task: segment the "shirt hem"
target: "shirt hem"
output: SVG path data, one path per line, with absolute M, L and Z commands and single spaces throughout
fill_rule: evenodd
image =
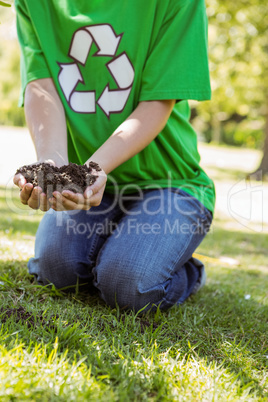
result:
M 139 100 L 139 101 L 160 100 L 174 99 L 179 100 L 197 100 L 201 101 L 210 100 L 211 98 L 211 92 L 209 91 L 202 91 L 198 92 L 190 91 L 181 91 L 175 90 L 177 91 L 165 91 L 149 92 L 145 92 L 140 95 Z

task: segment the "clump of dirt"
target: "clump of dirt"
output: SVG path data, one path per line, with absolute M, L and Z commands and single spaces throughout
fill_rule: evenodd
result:
M 87 187 L 93 184 L 99 176 L 95 173 L 101 171 L 101 169 L 97 163 L 90 161 L 89 166 L 85 165 L 79 165 L 72 163 L 58 167 L 52 165 L 48 163 L 40 163 L 33 165 L 25 165 L 18 169 L 15 174 L 22 174 L 28 183 L 32 183 L 34 187 L 40 186 L 47 197 L 51 199 L 53 191 L 57 191 L 61 192 L 64 190 L 69 190 L 75 193 L 83 193 Z

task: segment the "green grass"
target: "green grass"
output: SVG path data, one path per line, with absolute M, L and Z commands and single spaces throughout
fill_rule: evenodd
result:
M 0 348 L 0 401 L 7 401 L 208 401 L 268 401 L 268 263 L 268 234 L 237 230 L 234 224 L 231 230 L 225 228 L 227 222 L 216 218 L 211 232 L 199 248 L 198 253 L 215 258 L 206 262 L 208 278 L 206 287 L 182 306 L 173 308 L 166 312 L 147 313 L 141 316 L 109 308 L 97 297 L 74 293 L 66 296 L 54 288 L 37 286 L 27 272 L 27 260 L 33 253 L 34 235 L 42 215 L 19 205 L 17 192 L 7 194 L 3 187 L 0 191 Z M 239 261 L 232 266 L 217 258 L 227 256 Z

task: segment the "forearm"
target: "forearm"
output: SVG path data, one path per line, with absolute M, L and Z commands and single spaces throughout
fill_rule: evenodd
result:
M 133 112 L 117 129 L 109 138 L 109 139 L 88 159 L 98 163 L 107 174 L 126 161 L 138 153 L 148 145 L 159 133 L 164 127 L 175 103 L 175 100 L 165 100 L 163 101 L 153 101 L 141 102 Z
M 35 146 L 38 162 L 46 161 L 50 160 L 55 162 L 58 166 L 68 163 L 67 142 L 67 134 L 65 114 L 63 107 L 54 85 L 50 78 L 46 78 L 30 82 L 26 87 L 25 98 L 25 110 L 26 122 Z

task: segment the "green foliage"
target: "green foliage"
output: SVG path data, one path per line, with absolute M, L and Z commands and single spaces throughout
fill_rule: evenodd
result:
M 0 124 L 21 126 L 25 124 L 24 113 L 23 109 L 18 107 L 18 101 L 20 89 L 20 59 L 19 46 L 15 34 L 15 17 L 10 9 L 2 9 L 0 6 L 0 33 L 1 37 L 0 46 L 0 69 L 1 73 L 0 78 Z
M 249 148 L 261 148 L 263 144 L 263 130 L 259 129 L 254 129 L 250 128 L 246 121 L 245 122 L 238 124 L 234 122 L 230 122 L 225 124 L 222 136 L 222 140 L 225 144 L 238 146 L 242 146 L 244 145 Z
M 228 143 L 260 146 L 264 140 L 260 141 L 260 131 L 263 131 L 267 112 L 268 94 L 268 4 L 265 0 L 258 0 L 250 1 L 242 0 L 235 2 L 231 1 L 207 0 L 207 11 L 209 19 L 209 45 L 210 65 L 213 93 L 212 101 L 198 104 L 199 117 L 206 123 L 203 128 L 214 133 L 213 138 L 219 141 L 228 138 Z M 244 118 L 244 122 L 233 120 L 233 130 L 228 127 L 229 121 L 234 114 Z M 220 131 L 227 132 L 222 137 Z
M 7 46 L 2 47 L 0 43 L 0 66 L 1 74 L 4 78 L 4 80 L 0 80 L 0 124 L 20 126 L 24 125 L 24 110 L 18 107 L 18 101 L 20 86 L 20 77 L 19 66 L 20 64 L 18 46 L 15 40 L 10 40 Z

